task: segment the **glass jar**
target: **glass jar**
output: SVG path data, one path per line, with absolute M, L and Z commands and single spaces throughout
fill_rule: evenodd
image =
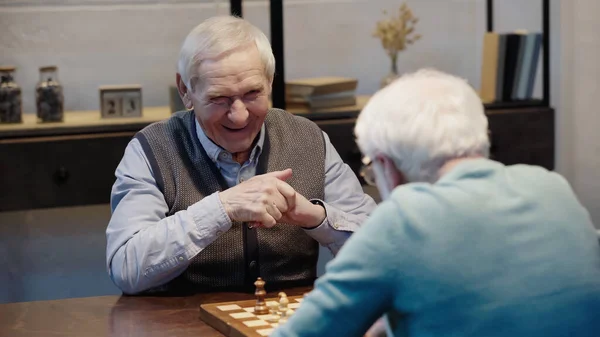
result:
M 36 87 L 36 104 L 38 121 L 43 122 L 62 122 L 64 118 L 63 104 L 64 100 L 63 93 L 63 86 L 58 82 L 57 73 L 57 67 L 55 66 L 40 67 L 40 80 Z
M 0 123 L 22 123 L 22 96 L 21 89 L 14 81 L 14 73 L 16 68 L 12 66 L 8 66 L 4 67 L 0 67 Z

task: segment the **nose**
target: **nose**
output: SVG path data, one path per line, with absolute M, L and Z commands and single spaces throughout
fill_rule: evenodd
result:
M 228 114 L 228 118 L 234 125 L 239 126 L 243 126 L 245 125 L 249 115 L 249 113 L 244 103 L 239 99 L 235 99 L 230 108 L 230 113 Z

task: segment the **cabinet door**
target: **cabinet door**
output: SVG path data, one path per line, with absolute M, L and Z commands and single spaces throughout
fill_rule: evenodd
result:
M 539 165 L 550 170 L 554 169 L 554 135 L 555 129 L 553 108 L 537 108 L 528 110 L 508 111 L 497 113 L 489 113 L 488 117 L 491 141 L 490 158 L 508 165 L 521 164 Z M 323 120 L 315 122 L 329 135 L 332 143 L 342 158 L 358 176 L 361 164 L 361 154 L 355 141 L 354 132 L 355 118 L 334 120 Z
M 80 136 L 64 136 L 21 139 L 9 139 L 0 141 L 0 211 L 108 203 L 110 199 L 110 191 L 115 179 L 114 172 L 133 133 L 96 134 Z
M 361 154 L 355 141 L 354 130 L 356 119 L 354 118 L 349 118 L 347 119 L 326 120 L 316 121 L 315 122 L 329 137 L 332 144 L 335 148 L 344 162 L 349 165 L 358 177 L 361 164 Z
M 554 143 L 554 114 L 552 109 L 545 108 L 511 113 L 511 112 L 492 114 L 488 116 L 490 132 L 491 148 L 491 158 L 507 165 L 516 164 L 523 164 L 538 165 L 553 171 L 555 163 L 554 152 L 555 148 Z

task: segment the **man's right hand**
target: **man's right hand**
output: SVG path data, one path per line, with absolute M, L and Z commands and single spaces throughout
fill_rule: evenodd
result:
M 219 198 L 225 209 L 226 213 L 232 221 L 249 222 L 258 222 L 267 227 L 273 227 L 287 210 L 295 205 L 295 201 L 296 191 L 288 184 L 284 181 L 292 177 L 292 169 L 285 170 L 272 172 L 254 177 L 233 187 L 219 193 Z

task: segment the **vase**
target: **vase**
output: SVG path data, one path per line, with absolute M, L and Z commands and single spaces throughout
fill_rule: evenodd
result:
M 397 68 L 397 56 L 393 56 L 390 58 L 391 62 L 391 68 L 389 73 L 382 79 L 380 84 L 380 88 L 384 88 L 385 87 L 391 83 L 396 79 L 399 77 L 398 71 Z

